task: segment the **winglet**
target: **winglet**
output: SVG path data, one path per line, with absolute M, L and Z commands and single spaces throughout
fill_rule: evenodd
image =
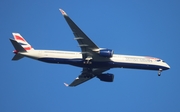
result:
M 60 9 L 59 9 L 63 16 L 67 16 L 66 12 L 64 10 Z
M 66 83 L 63 84 L 67 87 L 70 86 Z

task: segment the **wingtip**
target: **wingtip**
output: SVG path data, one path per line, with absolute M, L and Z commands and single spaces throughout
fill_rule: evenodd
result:
M 67 16 L 66 12 L 64 10 L 60 9 L 59 9 L 63 16 Z
M 67 87 L 70 86 L 66 83 L 63 84 Z

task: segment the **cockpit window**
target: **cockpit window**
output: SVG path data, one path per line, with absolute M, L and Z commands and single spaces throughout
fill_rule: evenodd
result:
M 162 60 L 159 59 L 155 61 L 159 62 Z
M 158 62 L 164 62 L 164 63 L 166 62 L 160 59 L 156 60 Z

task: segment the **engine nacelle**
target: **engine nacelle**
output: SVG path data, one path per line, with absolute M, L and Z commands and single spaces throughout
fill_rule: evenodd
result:
M 109 73 L 107 73 L 103 74 L 97 75 L 97 79 L 98 78 L 102 81 L 109 82 L 113 82 L 114 78 L 114 75 Z
M 109 49 L 100 49 L 98 53 L 99 53 L 100 56 L 107 57 L 112 57 L 113 55 L 113 50 Z

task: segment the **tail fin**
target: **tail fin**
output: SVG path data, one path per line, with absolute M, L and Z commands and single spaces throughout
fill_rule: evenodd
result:
M 26 51 L 30 50 L 34 50 L 30 44 L 18 33 L 12 33 L 14 37 L 15 41 L 18 41 L 16 42 L 20 44 L 20 46 L 22 46 Z
M 26 52 L 30 50 L 34 50 L 30 44 L 18 33 L 12 33 L 14 37 L 14 39 L 10 39 L 10 40 L 14 47 L 16 49 L 13 51 L 15 55 L 12 59 L 13 60 L 18 60 L 24 57 L 24 56 L 19 53 L 20 52 Z

